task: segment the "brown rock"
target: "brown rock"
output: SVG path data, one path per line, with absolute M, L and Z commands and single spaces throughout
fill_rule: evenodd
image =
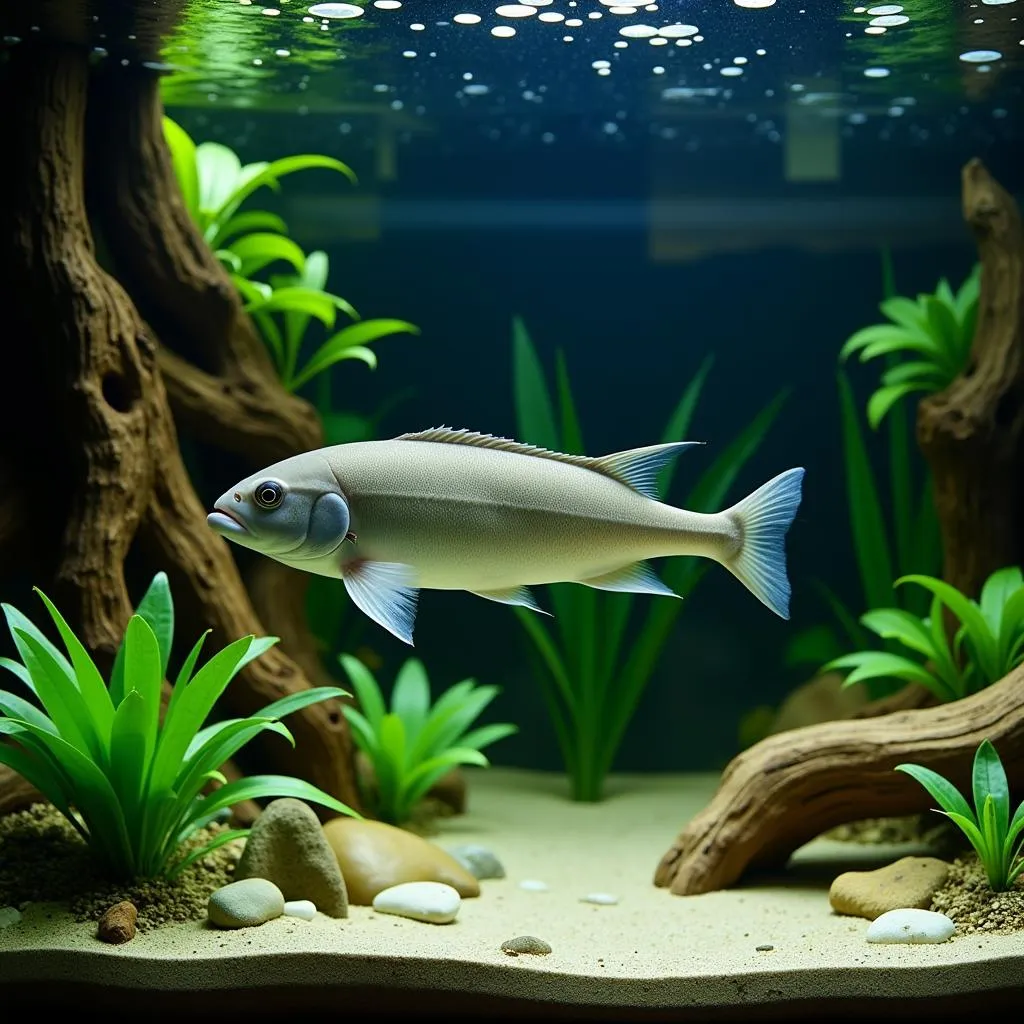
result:
M 381 822 L 338 817 L 323 825 L 323 831 L 337 858 L 348 891 L 349 903 L 368 907 L 379 892 L 393 885 L 417 881 L 432 881 L 452 885 L 462 898 L 479 896 L 479 882 L 455 858 L 431 842 L 404 830 Z
M 334 918 L 346 918 L 348 910 L 346 887 L 335 856 L 327 841 L 316 813 L 303 801 L 292 798 L 279 798 L 270 802 L 257 819 L 250 832 L 234 874 L 234 879 L 263 878 L 276 884 L 286 900 L 311 900 L 319 911 Z
M 857 916 L 872 920 L 891 910 L 906 908 L 930 909 L 933 894 L 946 883 L 950 865 L 944 861 L 930 857 L 904 857 L 884 867 L 871 871 L 852 871 L 841 874 L 833 881 L 829 894 L 830 905 L 836 913 Z
M 122 901 L 107 909 L 99 919 L 97 937 L 106 942 L 114 944 L 120 944 L 131 940 L 136 933 L 137 909 L 130 901 Z
M 851 718 L 868 703 L 866 688 L 862 686 L 843 687 L 845 673 L 829 672 L 815 677 L 795 689 L 781 704 L 770 728 L 772 734 L 824 722 Z

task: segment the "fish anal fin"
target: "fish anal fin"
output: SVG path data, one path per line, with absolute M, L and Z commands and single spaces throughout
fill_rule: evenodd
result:
M 352 602 L 371 619 L 411 647 L 419 591 L 414 570 L 405 564 L 356 560 L 344 566 L 343 581 Z
M 611 591 L 679 597 L 676 593 L 663 582 L 647 562 L 639 561 L 598 576 L 577 581 L 587 586 L 602 590 Z
M 547 615 L 551 614 L 540 607 L 531 591 L 526 586 L 519 586 L 495 590 L 489 590 L 483 591 L 479 590 L 471 591 L 475 595 L 488 600 L 509 605 L 525 607 L 535 612 Z
M 585 468 L 616 480 L 648 497 L 657 499 L 657 473 L 677 454 L 702 442 L 679 441 L 622 451 L 601 457 L 567 454 L 483 433 L 443 426 L 401 435 L 394 440 L 416 441 L 464 445 L 547 459 Z

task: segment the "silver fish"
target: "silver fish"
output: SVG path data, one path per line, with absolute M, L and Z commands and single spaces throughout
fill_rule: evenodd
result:
M 288 458 L 242 480 L 219 498 L 207 520 L 211 528 L 233 542 L 305 571 L 342 579 L 353 602 L 377 623 L 411 646 L 419 589 L 465 590 L 491 600 L 541 611 L 528 586 L 572 581 L 603 590 L 675 596 L 645 560 L 662 556 L 697 555 L 719 561 L 774 613 L 789 618 L 790 587 L 786 573 L 784 539 L 800 505 L 803 468 L 786 470 L 729 509 L 711 514 L 682 510 L 657 500 L 656 474 L 672 457 L 699 442 L 659 444 L 598 457 L 568 455 L 484 434 L 442 427 L 389 439 L 326 447 Z

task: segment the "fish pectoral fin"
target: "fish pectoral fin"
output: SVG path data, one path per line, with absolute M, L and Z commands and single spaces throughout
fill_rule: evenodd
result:
M 482 598 L 504 604 L 525 607 L 538 613 L 547 615 L 551 614 L 540 607 L 531 591 L 526 586 L 520 586 L 503 589 L 483 591 L 469 591 Z
M 680 597 L 661 580 L 647 562 L 638 561 L 599 576 L 578 580 L 581 584 L 601 590 Z
M 350 598 L 366 615 L 411 647 L 419 592 L 414 569 L 405 564 L 367 561 L 355 561 L 344 568 L 343 581 Z

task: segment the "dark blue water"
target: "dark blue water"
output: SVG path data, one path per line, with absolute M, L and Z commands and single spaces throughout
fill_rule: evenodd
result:
M 195 0 L 157 54 L 143 54 L 116 21 L 79 25 L 98 60 L 145 60 L 163 76 L 167 110 L 198 140 L 224 141 L 246 161 L 315 151 L 344 159 L 360 174 L 357 190 L 317 171 L 289 178 L 277 203 L 299 244 L 331 256 L 331 289 L 351 300 L 365 317 L 394 315 L 417 323 L 423 334 L 380 341 L 378 370 L 343 362 L 331 378 L 337 406 L 367 415 L 404 396 L 379 424 L 380 437 L 445 424 L 505 435 L 515 434 L 510 333 L 512 316 L 522 315 L 547 366 L 564 349 L 590 453 L 654 443 L 689 378 L 709 353 L 716 360 L 691 433 L 710 448 L 683 456 L 672 497 L 680 497 L 712 457 L 780 389 L 791 391 L 780 417 L 739 479 L 735 498 L 792 464 L 807 466 L 806 499 L 789 538 L 794 619 L 778 621 L 723 571 L 713 567 L 688 601 L 627 737 L 618 767 L 657 770 L 716 767 L 735 751 L 738 719 L 751 706 L 776 703 L 808 674 L 783 666 L 783 650 L 795 631 L 828 620 L 809 582 L 820 576 L 855 603 L 857 590 L 843 481 L 835 378 L 837 349 L 852 332 L 879 319 L 882 247 L 892 251 L 898 292 L 931 290 L 942 275 L 959 285 L 976 256 L 959 211 L 959 172 L 966 160 L 979 155 L 1011 192 L 1024 191 L 1021 159 L 1024 3 L 909 0 L 901 6 L 786 0 L 764 7 L 680 0 L 617 8 L 592 0 L 538 4 L 524 17 L 503 17 L 494 2 L 410 0 L 393 9 L 361 3 L 358 16 L 322 18 L 307 3 Z M 492 718 L 517 721 L 522 731 L 493 752 L 499 762 L 556 768 L 555 743 L 524 657 L 525 636 L 510 610 L 460 594 L 426 593 L 420 603 L 416 647 L 438 685 L 469 675 L 506 687 Z M 370 625 L 358 635 L 386 660 L 385 679 L 407 650 Z M 864 397 L 877 374 L 853 372 Z

